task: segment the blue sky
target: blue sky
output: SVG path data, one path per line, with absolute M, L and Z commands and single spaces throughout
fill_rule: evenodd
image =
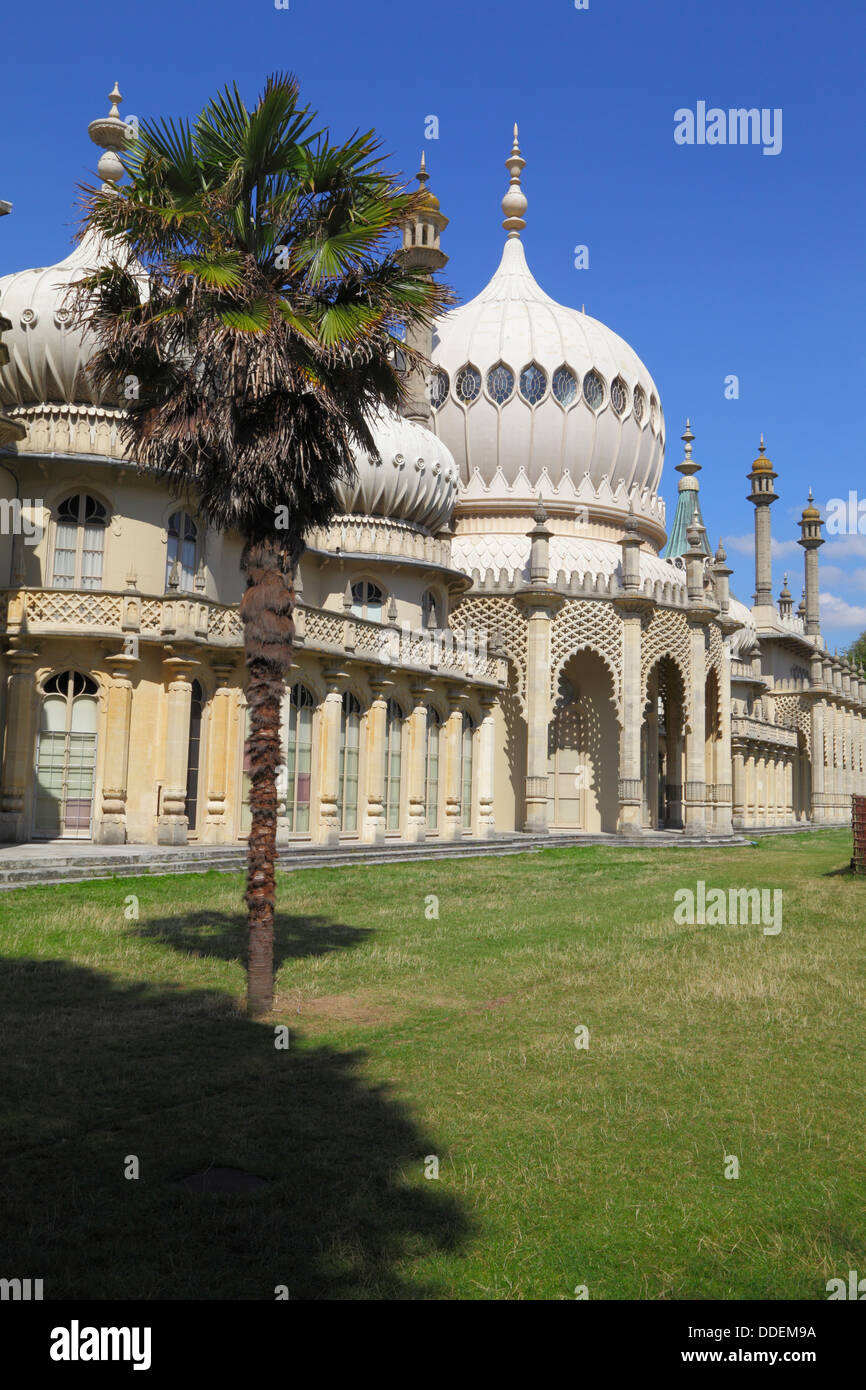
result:
M 862 532 L 830 538 L 821 553 L 823 622 L 829 646 L 846 646 L 866 625 L 866 469 L 864 465 L 866 196 L 862 56 L 866 42 L 866 6 L 859 0 L 819 5 L 805 0 L 592 0 L 580 11 L 571 0 L 487 3 L 297 0 L 278 10 L 272 0 L 153 0 L 129 7 L 86 0 L 83 8 L 55 3 L 17 7 L 4 18 L 4 134 L 0 196 L 14 203 L 13 215 L 0 221 L 0 272 L 57 261 L 66 251 L 75 217 L 75 183 L 92 173 L 98 154 L 86 136 L 87 123 L 108 110 L 106 95 L 116 78 L 124 95 L 123 115 L 193 115 L 218 86 L 235 79 L 251 101 L 272 69 L 296 71 L 305 97 L 336 135 L 374 127 L 398 169 L 413 174 L 425 147 L 433 186 L 447 215 L 448 277 L 464 300 L 478 291 L 496 268 L 501 247 L 500 206 L 513 121 L 519 121 L 529 207 L 524 241 L 532 271 L 549 294 L 604 321 L 634 345 L 660 387 L 669 444 L 662 487 L 672 516 L 685 417 L 693 422 L 705 520 L 713 543 L 725 536 L 738 594 L 748 602 L 753 589 L 750 506 L 746 478 L 762 429 L 776 469 L 774 591 L 787 568 L 795 597 L 803 584 L 796 523 L 810 484 L 821 507 L 854 491 L 863 505 Z M 759 145 L 676 145 L 674 112 L 702 101 L 709 107 L 782 110 L 782 150 L 766 156 Z M 589 246 L 589 269 L 574 269 L 574 246 Z M 425 117 L 438 116 L 439 139 L 425 140 Z M 739 399 L 725 399 L 725 378 L 739 379 Z

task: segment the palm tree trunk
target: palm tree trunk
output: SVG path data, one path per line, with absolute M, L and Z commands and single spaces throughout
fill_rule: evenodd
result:
M 276 779 L 280 758 L 281 703 L 292 658 L 293 643 L 294 571 L 303 546 L 291 546 L 285 538 L 273 536 L 247 542 L 240 562 L 248 583 L 239 608 L 243 623 L 250 726 L 247 747 L 250 782 L 251 827 L 249 836 L 246 900 L 249 926 L 247 1012 L 253 1018 L 267 1014 L 273 1006 L 273 957 L 277 807 Z

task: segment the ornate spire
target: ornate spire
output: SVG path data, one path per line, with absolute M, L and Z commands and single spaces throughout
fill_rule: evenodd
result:
M 677 506 L 667 545 L 663 553 L 665 557 L 671 559 L 685 555 L 690 544 L 689 529 L 696 521 L 703 528 L 699 497 L 699 483 L 695 475 L 701 471 L 701 465 L 692 457 L 692 444 L 695 437 L 687 418 L 685 431 L 681 437 L 684 443 L 684 458 L 675 468 L 681 475 L 678 487 Z M 712 558 L 712 551 L 704 529 L 700 543 L 704 553 Z
M 88 133 L 93 142 L 104 151 L 98 162 L 97 171 L 104 181 L 102 190 L 107 191 L 114 185 L 118 183 L 124 172 L 123 165 L 116 152 L 125 148 L 129 138 L 129 130 L 119 113 L 119 104 L 123 99 L 116 81 L 107 99 L 112 103 L 108 116 L 94 120 L 88 125 Z
M 510 186 L 502 200 L 502 210 L 505 215 L 502 226 L 508 233 L 509 239 L 518 238 L 526 223 L 523 215 L 526 211 L 527 201 L 520 184 L 520 174 L 526 163 L 521 155 L 518 142 L 518 125 L 514 124 L 514 139 L 511 153 L 505 164 L 510 174 Z

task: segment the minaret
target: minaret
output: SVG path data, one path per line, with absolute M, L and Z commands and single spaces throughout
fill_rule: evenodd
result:
M 420 268 L 430 277 L 445 266 L 449 258 L 441 249 L 440 236 L 450 220 L 441 213 L 439 199 L 425 187 L 429 180 L 424 152 L 417 176 L 419 200 L 415 211 L 403 224 L 403 245 L 396 255 L 405 269 Z M 432 413 L 429 395 L 425 382 L 426 372 L 413 372 L 407 380 L 408 395 L 402 411 L 405 416 L 423 425 L 429 424 Z M 426 327 L 417 326 L 407 329 L 406 343 L 429 361 L 432 355 L 433 331 L 432 324 Z
M 688 529 L 695 522 L 703 526 L 699 497 L 699 483 L 696 476 L 701 470 L 701 466 L 692 456 L 692 444 L 695 437 L 687 419 L 685 433 L 681 436 L 685 446 L 684 459 L 675 468 L 681 475 L 678 487 L 678 501 L 667 545 L 663 553 L 666 558 L 675 558 L 684 556 L 689 548 Z M 706 555 L 712 557 L 711 548 L 704 529 L 701 536 L 700 544 Z
M 773 486 L 777 476 L 772 463 L 767 457 L 762 433 L 760 442 L 758 458 L 754 461 L 751 472 L 747 475 L 753 487 L 747 498 L 755 505 L 755 563 L 756 587 L 754 602 L 756 607 L 773 608 L 772 583 L 771 530 L 770 507 L 777 497 Z
M 807 506 L 803 510 L 800 524 L 801 537 L 798 543 L 805 549 L 805 600 L 806 616 L 805 631 L 807 636 L 814 637 L 820 645 L 819 581 L 819 566 L 818 549 L 825 543 L 821 533 L 822 523 L 819 510 L 814 506 L 813 494 L 810 488 Z

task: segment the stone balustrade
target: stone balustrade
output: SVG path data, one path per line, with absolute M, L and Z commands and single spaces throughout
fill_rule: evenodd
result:
M 115 591 L 17 588 L 0 591 L 0 623 L 6 636 L 79 636 L 126 641 L 185 643 L 220 649 L 240 649 L 243 645 L 242 624 L 238 607 L 218 604 L 194 594 L 143 595 L 136 590 Z M 469 679 L 478 684 L 499 688 L 506 684 L 507 668 L 503 656 L 487 651 L 486 634 L 435 629 L 417 630 L 340 614 L 298 603 L 295 610 L 296 648 L 340 659 L 375 664 L 383 671 L 397 668 L 422 675 Z

